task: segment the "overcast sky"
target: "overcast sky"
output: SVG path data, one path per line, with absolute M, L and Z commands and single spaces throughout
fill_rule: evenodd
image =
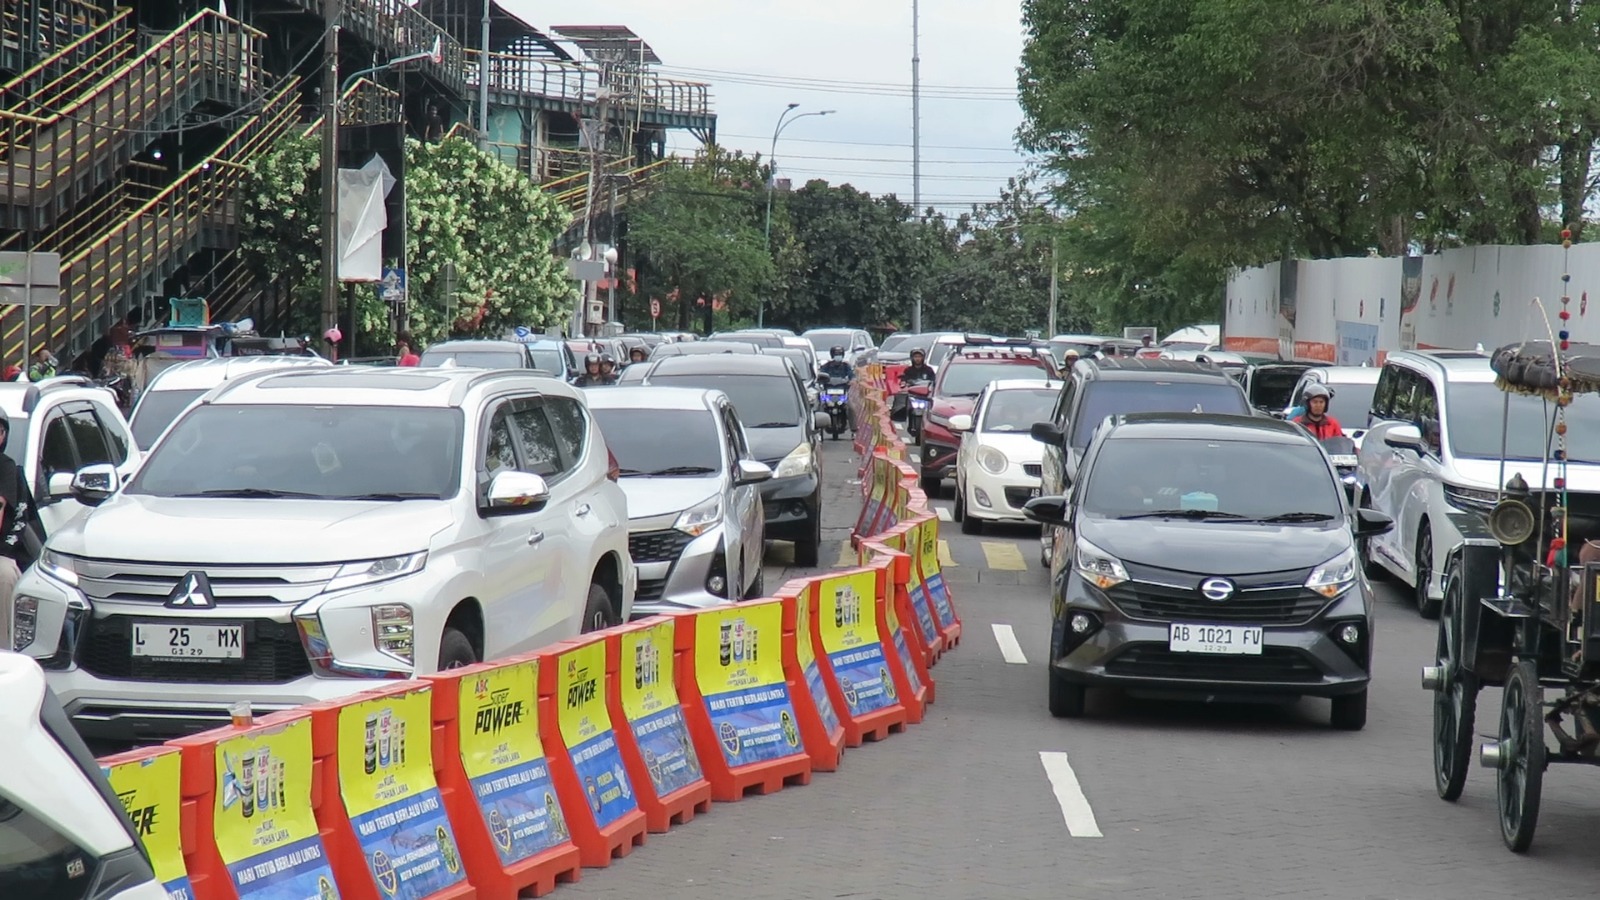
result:
M 835 108 L 836 114 L 802 119 L 785 128 L 777 152 L 779 175 L 800 184 L 817 176 L 875 193 L 894 193 L 908 203 L 912 200 L 911 0 L 606 0 L 578 5 L 537 0 L 502 0 L 504 5 L 534 26 L 620 24 L 629 26 L 652 46 L 664 64 L 663 75 L 711 83 L 721 145 L 767 156 L 777 119 L 789 102 L 802 104 L 794 114 Z M 922 108 L 922 202 L 949 214 L 994 197 L 1005 180 L 1023 167 L 1012 138 L 1022 116 L 1015 100 L 1016 72 L 1022 41 L 1019 0 L 920 0 Z M 692 153 L 699 143 L 685 131 L 673 131 L 669 143 L 676 152 Z

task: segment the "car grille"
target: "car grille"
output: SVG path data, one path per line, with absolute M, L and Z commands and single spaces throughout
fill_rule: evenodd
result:
M 1030 477 L 1038 478 L 1042 477 L 1042 464 L 1024 464 L 1023 469 L 1025 474 Z
M 635 603 L 647 603 L 659 600 L 663 594 L 667 583 L 667 579 L 646 579 L 640 578 L 638 582 L 635 594 Z
M 164 602 L 186 575 L 193 571 L 205 571 L 215 602 L 219 604 L 300 603 L 319 595 L 341 568 L 338 564 L 310 565 L 281 565 L 205 566 L 180 563 L 152 563 L 75 557 L 73 561 L 80 587 L 91 601 L 140 602 Z
M 1201 595 L 1198 588 L 1203 579 L 1211 576 L 1132 563 L 1127 563 L 1130 580 L 1105 591 L 1108 598 L 1129 617 L 1162 622 L 1180 621 L 1275 625 L 1297 624 L 1307 621 L 1330 603 L 1329 599 L 1302 586 L 1311 570 L 1305 569 L 1225 576 L 1236 585 L 1236 593 L 1226 601 L 1211 601 Z
M 1027 487 L 1006 487 L 1003 492 L 1009 507 L 1020 509 L 1032 498 L 1035 489 Z
M 179 661 L 134 657 L 131 653 L 133 617 L 114 615 L 85 621 L 77 652 L 78 665 L 87 672 L 103 678 L 182 683 L 284 683 L 311 674 L 311 669 L 294 624 L 255 619 L 229 621 L 205 619 L 205 624 L 243 624 L 244 646 L 242 660 L 200 661 Z
M 1107 674 L 1115 676 L 1160 679 L 1211 681 L 1315 683 L 1322 679 L 1322 674 L 1316 665 L 1299 650 L 1281 647 L 1264 647 L 1260 656 L 1184 653 L 1173 652 L 1159 644 L 1133 644 L 1105 665 Z
M 629 552 L 634 563 L 675 562 L 693 538 L 689 535 L 676 530 L 662 530 L 629 534 Z

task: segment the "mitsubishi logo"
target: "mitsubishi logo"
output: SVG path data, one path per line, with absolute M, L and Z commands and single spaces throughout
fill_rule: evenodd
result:
M 1225 601 L 1231 598 L 1236 590 L 1233 583 L 1227 579 L 1214 577 L 1202 581 L 1199 587 L 1200 592 L 1206 599 L 1217 602 Z
M 167 599 L 165 605 L 170 608 L 207 609 L 212 608 L 215 604 L 208 579 L 204 572 L 192 571 L 185 576 L 175 587 Z

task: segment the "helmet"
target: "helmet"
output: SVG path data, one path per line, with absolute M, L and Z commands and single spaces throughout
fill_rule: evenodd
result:
M 836 359 L 842 359 L 845 353 L 844 347 L 836 345 L 830 348 L 830 357 Z
M 1067 359 L 1076 359 L 1080 357 L 1080 354 L 1078 350 L 1074 348 L 1069 348 L 1063 356 Z
M 600 354 L 596 353 L 589 353 L 584 360 L 586 366 L 591 365 L 597 365 L 602 362 L 602 358 Z
M 602 354 L 600 361 L 602 364 L 615 366 L 616 362 L 615 358 L 610 353 Z
M 325 331 L 323 335 L 324 339 L 330 343 L 339 343 L 342 339 L 342 333 L 338 327 L 332 327 Z
M 1331 390 L 1323 384 L 1319 382 L 1313 382 L 1306 387 L 1304 391 L 1304 399 L 1306 403 L 1315 398 L 1320 397 L 1326 400 L 1331 400 L 1333 395 Z
M 925 358 L 926 354 L 921 348 L 915 348 L 910 351 L 909 356 L 912 358 L 921 357 Z

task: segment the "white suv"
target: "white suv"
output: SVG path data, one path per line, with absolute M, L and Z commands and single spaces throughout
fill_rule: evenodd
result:
M 36 383 L 0 382 L 0 406 L 9 422 L 9 435 L 3 451 L 22 468 L 36 502 L 47 536 L 64 526 L 87 509 L 69 488 L 76 471 L 87 466 L 109 463 L 123 480 L 132 476 L 140 464 L 141 453 L 132 438 L 130 426 L 118 408 L 114 393 L 81 376 L 61 376 Z
M 269 710 L 335 698 L 393 679 L 523 652 L 628 618 L 637 580 L 628 552 L 628 510 L 602 438 L 577 389 L 533 372 L 508 369 L 332 368 L 268 372 L 228 381 L 184 412 L 121 491 L 114 469 L 93 465 L 78 473 L 73 486 L 86 502 L 103 504 L 49 537 L 41 560 L 21 580 L 11 610 L 0 610 L 0 644 L 38 658 L 76 725 L 87 735 L 112 739 L 163 737 L 222 722 L 233 700 Z

